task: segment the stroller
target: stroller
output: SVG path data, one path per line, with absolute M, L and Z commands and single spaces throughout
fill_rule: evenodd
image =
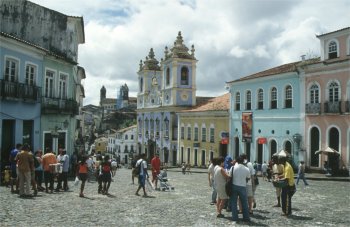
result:
M 167 172 L 163 170 L 162 170 L 158 176 L 157 177 L 160 184 L 160 190 L 162 191 L 166 191 L 166 190 L 170 191 L 171 190 L 175 190 L 175 188 L 170 185 L 168 181 L 167 174 Z

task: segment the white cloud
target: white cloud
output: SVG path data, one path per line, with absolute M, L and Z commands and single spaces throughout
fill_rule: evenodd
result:
M 127 82 L 131 96 L 136 96 L 137 90 L 136 78 L 140 60 L 143 60 L 153 46 L 158 61 L 164 56 L 164 46 L 172 46 L 176 38 L 178 31 L 182 31 L 185 44 L 189 47 L 194 43 L 196 51 L 195 55 L 199 61 L 197 67 L 197 95 L 204 96 L 225 94 L 224 83 L 280 64 L 299 60 L 301 55 L 307 53 L 319 54 L 319 42 L 315 35 L 335 30 L 349 26 L 348 11 L 350 4 L 347 0 L 332 1 L 310 0 L 288 0 L 284 1 L 268 0 L 190 0 L 175 0 L 171 1 L 155 0 L 33 0 L 31 1 L 65 14 L 84 17 L 86 43 L 79 46 L 79 63 L 86 71 L 85 87 L 86 95 L 85 104 L 98 104 L 100 88 L 104 85 L 107 90 L 107 97 L 115 97 L 120 86 Z

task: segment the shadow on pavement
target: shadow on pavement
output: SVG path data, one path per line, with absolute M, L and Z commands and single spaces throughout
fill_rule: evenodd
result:
M 82 197 L 79 198 L 83 198 L 82 199 L 95 200 L 92 198 L 90 198 L 86 196 Z M 79 197 L 79 195 L 77 196 Z
M 288 217 L 289 218 L 295 220 L 312 220 L 315 219 L 311 217 L 301 216 L 293 215 L 293 214 Z

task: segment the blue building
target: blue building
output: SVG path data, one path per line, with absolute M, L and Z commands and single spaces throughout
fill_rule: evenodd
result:
M 294 162 L 299 161 L 299 156 L 300 144 L 303 137 L 304 127 L 303 117 L 300 110 L 301 102 L 303 95 L 303 89 L 301 89 L 300 76 L 298 69 L 299 62 L 286 64 L 247 76 L 227 83 L 227 87 L 230 91 L 231 95 L 230 122 L 230 144 L 233 158 L 245 152 L 251 161 L 256 161 L 259 163 L 268 162 L 274 153 L 278 152 L 283 149 L 292 155 Z

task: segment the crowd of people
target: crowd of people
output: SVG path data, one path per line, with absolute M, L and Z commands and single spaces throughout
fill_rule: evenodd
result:
M 255 198 L 255 192 L 259 183 L 257 175 L 258 169 L 256 162 L 253 164 L 248 160 L 246 154 L 242 154 L 234 160 L 229 156 L 223 157 L 213 158 L 208 169 L 208 177 L 209 185 L 212 189 L 211 201 L 211 205 L 216 204 L 216 210 L 218 218 L 224 217 L 222 210 L 230 211 L 232 216 L 232 221 L 238 221 L 239 214 L 243 214 L 243 221 L 250 222 L 250 217 L 253 213 L 253 209 L 257 206 Z M 282 156 L 274 155 L 271 161 L 267 166 L 266 162 L 262 165 L 261 170 L 263 180 L 271 181 L 275 187 L 277 202 L 273 207 L 281 207 L 282 211 L 281 215 L 288 217 L 292 212 L 292 204 L 291 200 L 296 190 L 294 179 L 294 172 L 292 167 L 287 160 L 287 156 Z M 297 184 L 299 180 L 299 178 L 305 180 L 304 175 L 305 167 L 302 161 L 299 167 Z M 227 184 L 231 184 L 232 181 L 232 192 L 228 196 Z M 303 182 L 307 185 L 306 181 Z
M 71 158 L 70 157 L 63 148 L 59 148 L 57 156 L 49 147 L 45 151 L 44 155 L 41 149 L 33 152 L 28 144 L 16 144 L 15 148 L 10 151 L 10 157 L 9 155 L 11 177 L 10 181 L 11 193 L 18 193 L 21 198 L 25 198 L 37 196 L 38 191 L 49 193 L 64 191 L 69 191 L 68 180 L 68 176 L 75 176 L 81 183 L 79 196 L 84 197 L 85 181 L 97 181 L 98 185 L 97 192 L 100 194 L 109 195 L 108 191 L 113 177 L 115 176 L 118 164 L 115 159 L 111 159 L 108 155 L 96 155 L 96 161 L 93 160 L 93 156 L 79 155 L 73 154 Z M 55 182 L 57 183 L 55 188 Z

